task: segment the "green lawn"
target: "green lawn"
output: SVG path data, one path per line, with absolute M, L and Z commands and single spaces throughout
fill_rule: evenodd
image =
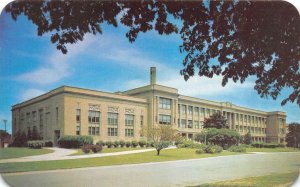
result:
M 147 148 L 138 148 L 140 147 L 134 148 L 130 147 L 126 148 L 128 147 L 124 147 L 122 148 L 104 148 L 100 153 L 100 154 L 103 153 L 109 153 L 116 152 L 127 151 L 134 150 L 149 149 Z M 70 156 L 79 155 L 86 155 L 86 153 L 85 153 L 80 149 L 78 149 L 76 153 L 71 154 Z M 90 153 L 87 154 L 96 154 L 94 153 L 91 150 Z
M 15 172 L 36 171 L 43 170 L 65 169 L 86 167 L 105 166 L 115 165 L 130 164 L 134 164 L 152 162 L 159 162 L 175 160 L 193 159 L 200 158 L 219 156 L 232 155 L 239 153 L 224 152 L 217 154 L 196 154 L 194 149 L 187 149 L 181 148 L 183 149 L 174 149 L 162 150 L 160 156 L 156 156 L 156 151 L 152 151 L 141 153 L 114 156 L 93 158 L 75 159 L 66 160 L 48 161 L 27 162 L 15 163 L 0 163 L 0 173 Z
M 247 152 L 291 152 L 300 151 L 299 149 L 289 148 L 247 148 L 247 150 L 246 148 Z
M 255 187 L 267 187 L 282 186 L 282 187 L 286 186 L 290 186 L 297 178 L 299 174 L 298 172 L 291 172 L 293 173 L 274 174 L 263 176 L 257 177 L 253 177 L 241 179 L 226 181 L 225 181 L 214 183 L 200 185 L 199 187 L 250 187 L 248 186 Z
M 53 151 L 54 150 L 46 149 L 38 149 L 20 148 L 0 148 L 0 159 L 18 158 L 21 157 L 36 155 L 46 154 L 48 153 L 52 153 Z

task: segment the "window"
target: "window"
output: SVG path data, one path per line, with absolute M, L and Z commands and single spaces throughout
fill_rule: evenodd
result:
M 118 128 L 108 128 L 108 136 L 117 136 L 118 132 Z
M 181 119 L 181 126 L 182 128 L 186 128 L 186 120 L 185 119 Z
M 160 114 L 159 117 L 159 123 L 162 124 L 171 124 L 171 116 L 169 115 L 164 115 Z
M 193 128 L 193 121 L 192 120 L 188 120 L 188 128 Z
M 178 129 L 180 126 L 180 120 L 179 118 L 177 124 L 178 122 Z
M 193 115 L 193 107 L 192 106 L 188 106 L 188 113 L 189 115 Z
M 205 125 L 203 123 L 205 122 L 201 121 L 200 124 L 200 128 L 203 129 L 203 125 Z
M 88 112 L 88 122 L 91 123 L 99 123 L 100 121 L 100 111 L 96 111 L 90 110 Z
M 40 109 L 39 112 L 39 125 L 40 137 L 43 137 L 43 109 Z
M 33 122 L 36 122 L 37 120 L 37 116 L 36 111 L 33 111 L 32 114 L 33 118 Z
M 197 115 L 198 117 L 199 113 L 199 107 L 195 107 L 194 109 L 195 111 L 195 115 Z
M 248 121 L 247 120 L 247 116 L 245 114 L 244 116 L 244 122 Z
M 206 113 L 209 117 L 211 114 L 210 113 L 210 109 L 206 109 Z
M 159 108 L 164 109 L 170 109 L 171 107 L 171 99 L 163 98 L 160 97 L 159 100 Z
M 201 108 L 201 115 L 204 116 L 205 114 L 205 109 L 203 108 Z
M 80 109 L 76 109 L 76 122 L 80 122 L 81 118 L 81 110 Z
M 279 123 L 280 126 L 283 126 L 284 124 L 284 119 L 280 118 Z
M 77 125 L 76 128 L 76 135 L 80 135 L 80 126 Z
M 140 117 L 140 125 L 143 126 L 144 120 L 144 116 L 142 114 Z
M 180 110 L 181 108 L 181 114 L 186 114 L 186 105 L 181 105 Z
M 116 113 L 108 113 L 108 125 L 118 125 L 118 114 Z
M 199 121 L 194 121 L 194 123 L 195 129 L 199 129 Z
M 134 135 L 134 129 L 125 129 L 125 136 L 128 137 L 133 137 Z
M 58 107 L 56 107 L 56 121 L 58 121 L 58 117 L 59 113 L 58 111 Z
M 30 113 L 26 113 L 26 120 L 28 126 L 30 123 Z
M 99 135 L 99 127 L 90 126 L 88 127 L 89 133 L 89 135 Z
M 243 120 L 243 116 L 244 115 L 240 114 L 240 122 L 244 121 Z
M 126 114 L 125 115 L 125 125 L 128 126 L 133 126 L 134 124 L 134 115 Z

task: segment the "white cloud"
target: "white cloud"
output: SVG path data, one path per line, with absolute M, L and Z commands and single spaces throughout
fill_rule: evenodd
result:
M 90 36 L 87 36 L 84 41 L 76 44 L 70 45 L 67 46 L 68 52 L 67 54 L 63 54 L 59 51 L 55 49 L 53 51 L 49 56 L 45 56 L 42 60 L 40 67 L 30 72 L 25 73 L 18 76 L 17 80 L 25 82 L 33 83 L 42 85 L 47 84 L 49 84 L 57 82 L 64 78 L 69 76 L 71 73 L 71 65 L 70 61 L 78 55 L 88 47 L 92 41 Z
M 157 61 L 148 53 L 139 49 L 134 45 L 130 44 L 126 38 L 117 36 L 113 34 L 106 33 L 98 38 L 96 38 L 87 51 L 88 51 L 88 54 L 94 56 L 100 60 L 107 60 L 111 63 L 115 63 L 122 66 L 131 66 L 140 69 L 144 69 L 142 70 L 148 69 L 153 66 L 157 67 L 162 69 L 167 67 L 161 63 Z
M 242 83 L 244 84 L 229 82 L 224 88 L 221 84 L 222 80 L 222 76 L 215 76 L 214 78 L 200 77 L 198 76 L 192 77 L 187 81 L 185 81 L 183 77 L 178 75 L 180 73 L 168 73 L 168 77 L 163 77 L 162 81 L 158 81 L 158 83 L 164 85 L 172 87 L 177 88 L 180 94 L 184 95 L 197 97 L 206 96 L 221 96 L 225 94 L 228 94 L 237 93 L 242 89 L 246 89 L 253 88 L 253 83 Z
M 21 101 L 23 101 L 34 98 L 35 97 L 41 95 L 45 93 L 45 91 L 38 89 L 29 89 L 24 92 L 23 93 L 21 96 Z

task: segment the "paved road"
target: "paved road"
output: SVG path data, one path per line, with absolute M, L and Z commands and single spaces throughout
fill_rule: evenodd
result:
M 255 176 L 265 175 L 273 172 L 282 173 L 292 171 L 299 171 L 300 165 L 300 152 L 295 153 L 276 153 L 254 154 L 248 154 L 197 159 L 191 160 L 163 162 L 159 163 L 152 163 L 131 165 L 113 166 L 103 167 L 83 168 L 67 170 L 59 170 L 39 172 L 34 172 L 10 174 L 4 174 L 3 177 L 11 186 L 29 186 L 33 187 L 38 186 L 48 187 L 57 186 L 139 186 L 179 186 L 196 185 L 204 183 L 218 181 Z

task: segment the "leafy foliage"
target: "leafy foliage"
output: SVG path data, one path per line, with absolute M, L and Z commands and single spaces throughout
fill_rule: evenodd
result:
M 149 141 L 153 142 L 154 147 L 157 151 L 157 155 L 159 155 L 161 150 L 168 147 L 168 146 L 172 144 L 172 141 L 174 141 L 179 137 L 176 130 L 171 127 L 173 126 L 169 125 L 163 125 L 162 124 L 152 127 L 145 127 L 142 129 L 145 136 L 148 140 Z
M 81 147 L 83 148 L 81 148 L 84 153 L 88 154 L 90 152 L 92 145 L 90 144 L 86 144 Z
M 249 145 L 252 143 L 252 137 L 249 131 L 244 135 L 243 143 Z
M 29 148 L 36 149 L 41 149 L 45 144 L 45 142 L 40 140 L 34 140 L 32 141 L 28 141 L 27 144 Z
M 145 140 L 140 140 L 138 143 L 141 148 L 145 146 L 147 143 Z
M 14 147 L 26 147 L 27 145 L 27 140 L 28 140 L 25 132 L 17 131 L 13 139 L 13 141 L 11 145 L 9 146 Z
M 288 132 L 286 136 L 286 138 L 287 146 L 291 147 L 295 147 L 300 148 L 300 124 L 298 123 L 290 123 L 288 126 Z
M 244 82 L 250 76 L 256 77 L 255 88 L 261 97 L 271 96 L 275 100 L 283 88 L 290 88 L 290 95 L 282 101 L 282 106 L 287 102 L 297 102 L 300 107 L 300 75 L 299 71 L 300 47 L 300 21 L 298 12 L 289 2 L 279 1 L 193 1 L 188 2 L 178 1 L 173 2 L 152 0 L 148 1 L 45 1 L 30 1 L 14 1 L 7 6 L 6 10 L 15 21 L 22 13 L 37 26 L 37 33 L 39 37 L 51 33 L 51 42 L 55 44 L 58 50 L 67 53 L 66 44 L 73 44 L 84 39 L 85 35 L 89 33 L 96 34 L 102 34 L 101 25 L 105 23 L 117 27 L 119 22 L 130 29 L 125 35 L 131 43 L 137 39 L 139 33 L 154 30 L 163 35 L 168 35 L 172 33 L 179 34 L 182 40 L 180 47 L 180 52 L 185 55 L 182 63 L 184 68 L 180 71 L 186 81 L 195 74 L 208 77 L 223 76 L 222 85 L 225 86 L 229 80 Z
M 219 129 L 224 128 L 229 128 L 227 124 L 227 122 L 226 118 L 219 113 L 216 113 L 214 114 L 208 118 L 205 118 L 203 124 L 203 128 L 215 128 Z
M 207 153 L 211 154 L 220 153 L 223 151 L 223 148 L 217 145 L 206 145 L 196 150 L 197 155 L 198 154 Z
M 120 146 L 123 147 L 125 146 L 126 142 L 124 140 L 120 140 Z
M 238 145 L 234 145 L 230 147 L 229 147 L 228 151 L 233 152 L 246 152 L 246 146 L 242 144 L 243 145 L 240 145 L 236 146 Z
M 138 146 L 139 145 L 137 141 L 135 140 L 134 139 L 131 143 L 132 147 L 134 147 L 134 148 Z
M 4 130 L 0 130 L 0 137 L 1 139 L 5 138 L 9 138 L 10 136 L 11 135 Z
M 205 137 L 208 144 L 209 143 L 214 145 L 218 145 L 222 147 L 225 149 L 233 145 L 237 145 L 241 140 L 241 137 L 239 133 L 233 130 L 227 129 L 221 129 L 211 128 L 200 133 L 196 134 L 195 139 L 196 141 L 205 142 Z
M 97 153 L 102 151 L 103 147 L 101 144 L 95 144 L 97 145 L 93 145 L 91 148 L 91 149 L 93 153 Z
M 93 138 L 90 136 L 85 136 L 79 135 L 81 136 L 75 135 L 77 136 L 68 135 L 64 135 L 66 136 L 62 136 L 58 141 L 59 146 L 63 148 L 78 148 L 86 144 L 93 144 Z

